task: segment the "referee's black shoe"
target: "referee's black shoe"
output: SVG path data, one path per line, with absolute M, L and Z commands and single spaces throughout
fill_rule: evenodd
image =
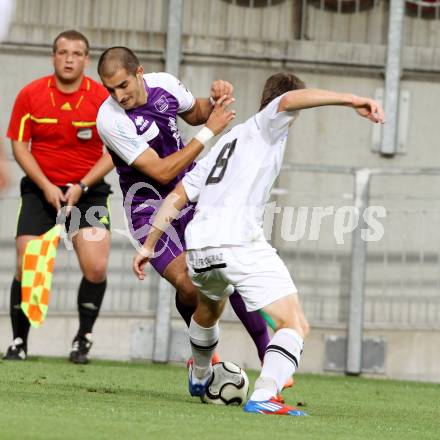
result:
M 72 349 L 70 353 L 69 359 L 72 363 L 79 364 L 86 364 L 90 362 L 87 356 L 91 347 L 93 343 L 91 333 L 87 333 L 86 335 L 82 336 L 76 336 L 72 344 Z
M 27 348 L 22 338 L 18 337 L 14 339 L 12 343 L 8 348 L 6 353 L 3 357 L 4 360 L 11 360 L 22 361 L 27 359 Z

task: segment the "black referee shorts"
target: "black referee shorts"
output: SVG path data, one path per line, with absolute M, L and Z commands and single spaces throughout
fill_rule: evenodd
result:
M 21 181 L 21 204 L 18 216 L 16 237 L 23 235 L 33 235 L 37 236 L 46 232 L 55 225 L 57 213 L 55 208 L 47 202 L 42 191 L 29 177 L 25 176 Z M 110 186 L 103 180 L 90 187 L 87 193 L 83 194 L 73 209 L 71 214 L 66 221 L 66 229 L 68 233 L 73 233 L 82 228 L 93 227 L 105 228 L 110 231 L 110 218 L 108 204 L 108 197 L 112 192 Z M 64 193 L 69 187 L 60 187 Z

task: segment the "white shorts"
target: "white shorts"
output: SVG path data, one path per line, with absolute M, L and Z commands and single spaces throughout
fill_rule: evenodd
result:
M 248 311 L 258 310 L 285 296 L 296 293 L 297 290 L 287 268 L 273 247 L 266 242 L 255 242 L 241 246 L 229 246 L 187 251 L 186 259 L 190 277 L 195 286 L 199 288 L 200 292 L 212 300 L 219 300 L 232 294 L 235 288 L 242 297 Z

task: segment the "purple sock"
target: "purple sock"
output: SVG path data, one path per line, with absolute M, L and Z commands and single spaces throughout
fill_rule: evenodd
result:
M 191 320 L 191 318 L 194 313 L 196 309 L 196 306 L 193 306 L 182 303 L 178 296 L 177 291 L 175 297 L 175 302 L 176 308 L 188 327 L 189 327 Z
M 263 362 L 264 355 L 270 340 L 265 320 L 262 317 L 257 311 L 253 312 L 248 312 L 245 307 L 244 301 L 237 291 L 235 291 L 229 298 L 232 308 L 245 327 L 255 344 L 257 349 L 259 358 Z

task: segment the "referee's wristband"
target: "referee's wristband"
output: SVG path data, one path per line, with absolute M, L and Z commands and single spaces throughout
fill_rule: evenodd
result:
M 203 145 L 205 145 L 207 141 L 208 141 L 215 136 L 214 134 L 208 127 L 204 126 L 194 137 L 196 139 Z

